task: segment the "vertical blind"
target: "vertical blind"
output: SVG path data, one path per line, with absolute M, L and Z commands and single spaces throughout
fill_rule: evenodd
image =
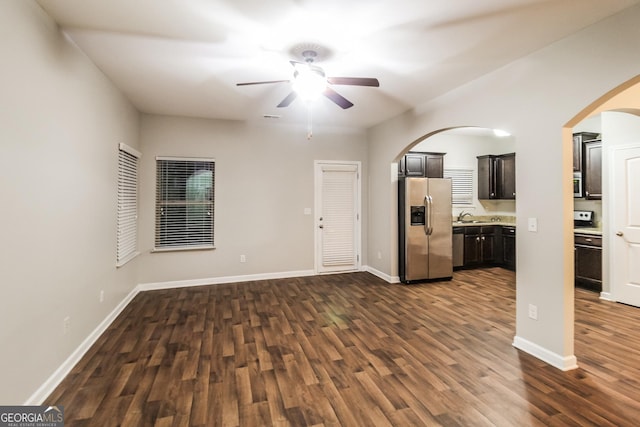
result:
M 118 172 L 117 223 L 117 240 L 116 263 L 119 267 L 131 259 L 137 254 L 138 210 L 138 162 L 140 153 L 124 144 L 119 144 Z
M 452 205 L 471 205 L 473 202 L 473 183 L 474 171 L 473 169 L 459 168 L 446 168 L 443 172 L 443 177 L 452 179 Z
M 214 205 L 215 161 L 211 159 L 200 159 L 168 158 L 158 157 L 156 160 L 157 170 L 156 197 L 156 220 L 155 247 L 159 249 L 177 249 L 212 248 L 214 244 Z
M 356 251 L 354 231 L 357 213 L 355 195 L 355 187 L 357 183 L 357 166 L 346 166 L 340 167 L 332 166 L 333 170 L 327 169 L 323 171 L 322 195 L 323 239 L 323 266 L 354 266 L 356 262 Z

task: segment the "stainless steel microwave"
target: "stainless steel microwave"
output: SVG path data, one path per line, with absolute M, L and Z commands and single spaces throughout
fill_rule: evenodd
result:
M 573 188 L 574 198 L 580 198 L 584 197 L 583 192 L 583 188 L 582 173 L 580 172 L 574 172 L 573 179 Z

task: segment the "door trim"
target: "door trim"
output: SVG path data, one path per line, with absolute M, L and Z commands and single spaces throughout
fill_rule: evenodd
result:
M 361 173 L 362 169 L 360 161 L 317 160 L 314 160 L 314 216 L 313 220 L 314 234 L 314 270 L 316 274 L 331 274 L 335 272 L 322 272 L 319 264 L 320 252 L 321 254 L 319 231 L 319 219 L 322 213 L 321 208 L 321 167 L 324 165 L 335 165 L 356 166 L 357 175 L 356 190 L 356 208 L 357 219 L 354 232 L 357 257 L 354 270 L 337 271 L 334 273 L 340 273 L 350 271 L 360 271 L 362 268 L 362 234 L 361 230 L 362 226 L 362 180 Z

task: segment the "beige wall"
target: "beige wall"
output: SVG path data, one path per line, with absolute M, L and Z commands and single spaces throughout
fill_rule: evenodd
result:
M 518 162 L 517 175 L 518 198 L 516 208 L 518 232 L 516 341 L 527 346 L 528 350 L 559 366 L 570 367 L 573 356 L 573 283 L 572 220 L 573 200 L 571 192 L 572 159 L 570 143 L 563 144 L 562 127 L 584 108 L 605 93 L 638 74 L 637 40 L 640 35 L 640 7 L 635 7 L 595 25 L 453 91 L 419 108 L 376 126 L 369 132 L 371 185 L 380 190 L 371 194 L 369 224 L 369 260 L 373 267 L 393 276 L 397 274 L 397 258 L 395 254 L 397 227 L 392 208 L 396 196 L 389 165 L 406 147 L 426 134 L 442 129 L 466 125 L 505 129 L 515 136 Z M 529 304 L 538 305 L 538 320 L 529 319 L 526 312 Z M 526 232 L 528 218 L 538 218 L 538 232 Z M 372 256 L 378 250 L 386 255 L 380 261 Z
M 33 1 L 1 1 L 0 6 L 0 56 L 2 60 L 0 84 L 0 193 L 2 197 L 2 243 L 0 247 L 0 284 L 2 307 L 0 311 L 0 404 L 23 404 L 133 288 L 137 282 L 135 261 L 119 269 L 115 268 L 117 171 L 118 143 L 123 142 L 136 148 L 138 135 L 138 114 L 93 64 L 59 33 L 55 25 Z M 71 321 L 69 333 L 63 335 L 63 319 L 68 316 Z M 101 289 L 105 292 L 104 303 L 98 302 Z
M 1 213 L 4 224 L 0 260 L 2 300 L 0 339 L 4 344 L 0 358 L 0 404 L 21 404 L 30 398 L 138 283 L 185 281 L 228 276 L 311 270 L 313 266 L 313 217 L 303 215 L 304 208 L 313 206 L 313 160 L 363 160 L 363 263 L 390 277 L 397 274 L 394 172 L 392 163 L 408 146 L 430 132 L 466 124 L 508 130 L 516 137 L 518 201 L 517 337 L 560 359 L 573 356 L 573 305 L 571 217 L 571 146 L 561 144 L 561 127 L 596 98 L 638 73 L 637 42 L 640 35 L 640 7 L 633 8 L 378 126 L 363 134 L 339 130 L 317 131 L 311 143 L 304 139 L 305 129 L 275 126 L 253 127 L 235 122 L 144 116 L 139 132 L 138 114 L 102 74 L 58 32 L 57 27 L 32 1 L 0 1 L 0 28 L 12 37 L 0 37 L 0 55 L 3 59 L 0 86 L 1 127 L 0 189 L 3 200 Z M 153 243 L 154 156 L 159 155 L 216 157 L 216 250 L 202 252 L 150 253 Z M 121 141 L 142 151 L 140 256 L 120 269 L 115 269 L 117 161 L 117 144 Z M 527 218 L 538 217 L 539 232 L 524 232 Z M 527 304 L 538 305 L 539 321 L 526 318 Z M 63 318 L 71 317 L 70 332 L 63 335 Z M 248 256 L 245 264 L 238 263 L 240 253 Z M 97 301 L 101 290 L 105 290 L 105 302 Z
M 191 281 L 204 282 L 209 278 L 314 271 L 314 215 L 304 215 L 304 208 L 314 208 L 314 160 L 349 160 L 362 162 L 363 230 L 366 228 L 367 184 L 366 154 L 367 150 L 364 132 L 318 130 L 309 142 L 304 127 L 268 125 L 260 126 L 228 121 L 151 116 L 142 116 L 141 146 L 144 156 L 141 173 L 141 264 L 140 282 L 144 284 Z M 215 250 L 179 252 L 152 252 L 154 235 L 155 156 L 211 157 L 216 159 L 215 192 Z M 246 255 L 246 263 L 240 263 L 240 254 Z

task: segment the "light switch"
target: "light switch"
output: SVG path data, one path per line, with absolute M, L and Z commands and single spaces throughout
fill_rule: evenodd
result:
M 536 232 L 538 231 L 537 218 L 528 218 L 528 231 L 531 232 Z

